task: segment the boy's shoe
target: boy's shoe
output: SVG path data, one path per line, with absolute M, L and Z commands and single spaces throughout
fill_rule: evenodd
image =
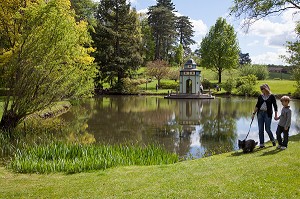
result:
M 265 147 L 264 144 L 260 144 L 259 147 L 260 148 L 264 148 Z
M 279 145 L 278 144 L 277 149 L 281 149 L 281 147 L 283 146 Z
M 276 146 L 276 142 L 274 141 L 272 141 L 272 145 L 275 146 Z
M 283 146 L 281 146 L 281 150 L 284 150 L 288 147 Z

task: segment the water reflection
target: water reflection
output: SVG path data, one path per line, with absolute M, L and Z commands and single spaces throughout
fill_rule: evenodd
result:
M 126 142 L 147 144 L 152 143 L 158 143 L 164 145 L 167 150 L 178 153 L 180 156 L 197 158 L 214 153 L 220 153 L 226 151 L 237 149 L 237 139 L 244 139 L 249 129 L 251 112 L 252 112 L 256 102 L 256 98 L 217 98 L 213 100 L 169 100 L 154 96 L 113 96 L 109 97 L 103 97 L 81 101 L 79 104 L 72 107 L 71 111 L 62 116 L 65 120 L 69 121 L 74 128 L 74 133 L 81 129 L 86 134 L 92 135 L 96 142 L 103 143 L 122 143 Z M 290 131 L 291 134 L 295 134 L 300 131 L 299 122 L 300 102 L 295 100 L 291 102 L 291 107 L 293 112 L 292 125 Z M 256 118 L 253 123 L 249 138 L 258 141 L 258 130 Z M 273 122 L 271 127 L 274 134 L 275 133 L 277 122 Z M 281 109 L 281 103 L 278 101 L 279 108 Z

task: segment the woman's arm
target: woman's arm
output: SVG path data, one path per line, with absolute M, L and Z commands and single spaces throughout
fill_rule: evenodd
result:
M 275 116 L 274 118 L 278 118 L 278 108 L 275 96 L 272 94 L 272 103 L 274 108 Z

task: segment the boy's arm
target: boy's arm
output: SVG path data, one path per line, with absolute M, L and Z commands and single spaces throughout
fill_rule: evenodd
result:
M 287 118 L 286 116 L 287 120 L 286 123 L 284 127 L 285 131 L 286 130 L 290 127 L 291 123 L 291 110 L 286 113 L 287 114 Z

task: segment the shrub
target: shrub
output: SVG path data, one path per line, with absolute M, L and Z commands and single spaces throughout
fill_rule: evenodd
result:
M 178 82 L 172 81 L 162 81 L 160 84 L 160 88 L 163 89 L 172 89 L 176 90 L 179 86 L 179 82 L 177 81 Z
M 267 66 L 259 65 L 253 65 L 255 72 L 255 74 L 254 74 L 257 78 L 259 80 L 264 80 L 268 78 L 269 77 L 269 73 L 268 68 Z
M 213 84 L 207 79 L 205 77 L 205 80 L 204 78 L 202 82 L 201 82 L 204 89 L 214 88 Z
M 140 83 L 140 81 L 138 80 L 127 78 L 123 78 L 122 80 L 122 84 L 118 84 L 112 89 L 125 94 L 130 94 L 137 93 L 138 91 L 138 86 Z
M 255 90 L 254 86 L 256 85 L 257 77 L 253 75 L 249 75 L 247 76 L 246 76 L 238 78 L 237 82 L 237 89 L 239 94 L 244 95 L 253 95 Z
M 227 92 L 231 94 L 233 89 L 235 88 L 236 84 L 236 80 L 232 78 L 229 78 L 226 82 L 222 84 L 222 88 Z
M 240 68 L 239 69 L 240 76 L 247 76 L 252 75 L 256 76 L 258 80 L 264 80 L 268 78 L 269 74 L 268 67 L 263 65 L 245 65 Z
M 298 98 L 300 98 L 300 68 L 297 68 L 293 70 L 293 77 L 296 82 L 296 90 L 293 94 L 293 97 Z

